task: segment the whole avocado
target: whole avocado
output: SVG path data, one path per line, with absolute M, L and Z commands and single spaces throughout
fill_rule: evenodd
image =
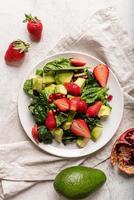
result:
M 98 169 L 90 168 L 83 166 L 72 166 L 74 167 L 70 167 L 63 170 L 56 176 L 54 183 L 54 187 L 56 191 L 65 197 L 66 197 L 69 199 L 80 199 L 84 198 L 88 196 L 97 189 L 104 184 L 106 180 L 106 176 L 103 171 L 102 171 Z

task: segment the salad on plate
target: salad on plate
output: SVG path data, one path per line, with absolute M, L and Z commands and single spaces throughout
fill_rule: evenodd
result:
M 109 69 L 107 65 L 103 64 L 99 64 L 94 67 L 88 66 L 86 60 L 79 58 L 66 58 L 62 57 L 55 60 L 50 61 L 46 63 L 43 69 L 37 69 L 35 75 L 31 78 L 25 81 L 23 88 L 25 92 L 30 98 L 30 103 L 28 108 L 32 115 L 35 121 L 34 127 L 31 127 L 31 133 L 34 139 L 37 143 L 42 142 L 45 144 L 51 144 L 55 140 L 58 144 L 62 143 L 66 145 L 71 142 L 76 143 L 78 147 L 82 148 L 86 146 L 90 139 L 96 142 L 101 136 L 103 128 L 101 123 L 102 117 L 103 120 L 109 116 L 111 112 L 111 107 L 109 103 L 112 99 L 112 95 L 109 95 L 108 90 L 107 83 L 109 75 Z

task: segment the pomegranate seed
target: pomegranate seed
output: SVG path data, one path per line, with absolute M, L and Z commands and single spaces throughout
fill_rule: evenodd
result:
M 113 97 L 112 95 L 109 95 L 107 98 L 108 101 L 111 101 Z
M 56 108 L 55 110 L 54 108 L 53 113 L 56 114 L 57 112 Z
M 51 103 L 53 102 L 53 99 L 48 99 L 48 102 Z

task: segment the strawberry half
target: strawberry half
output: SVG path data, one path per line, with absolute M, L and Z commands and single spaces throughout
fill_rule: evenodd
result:
M 76 135 L 79 136 L 83 137 L 90 138 L 90 130 L 86 123 L 83 119 L 77 119 L 73 120 L 73 122 L 70 128 L 71 132 Z
M 98 101 L 92 105 L 88 107 L 86 114 L 86 116 L 90 118 L 91 116 L 91 118 L 97 116 L 98 113 L 102 105 L 102 102 L 100 101 Z
M 50 130 L 54 129 L 55 127 L 56 129 L 56 122 L 54 114 L 52 110 L 51 109 L 48 113 L 47 117 L 45 121 L 45 126 Z
M 30 15 L 25 14 L 25 20 L 22 21 L 24 22 L 28 22 L 27 25 L 27 29 L 30 34 L 31 38 L 32 39 L 36 41 L 39 41 L 41 39 L 42 29 L 43 31 L 43 26 L 41 22 L 37 17 L 33 17 L 30 13 Z
M 64 83 L 64 85 L 67 90 L 71 95 L 76 96 L 80 96 L 81 94 L 81 88 L 76 84 L 72 82 L 68 83 Z
M 93 73 L 95 78 L 103 88 L 104 87 L 106 86 L 109 75 L 109 69 L 107 65 L 103 64 L 100 64 L 98 65 L 94 68 Z
M 32 135 L 33 137 L 37 144 L 39 141 L 39 137 L 38 128 L 37 124 L 35 124 L 32 129 Z
M 66 98 L 63 98 L 55 100 L 55 102 L 54 102 L 57 107 L 58 107 L 60 111 L 65 111 L 69 110 L 69 100 Z
M 83 59 L 76 58 L 72 58 L 70 61 L 72 65 L 79 67 L 86 65 L 86 61 Z
M 69 109 L 73 111 L 77 111 L 79 102 L 81 98 L 79 97 L 73 97 L 75 98 L 71 98 L 69 102 L 70 106 L 70 108 Z
M 9 46 L 5 54 L 5 61 L 8 63 L 17 62 L 23 59 L 25 55 L 26 52 L 28 52 L 28 49 L 30 45 L 28 44 L 30 43 L 26 43 L 23 41 L 18 39 L 18 40 L 12 42 Z

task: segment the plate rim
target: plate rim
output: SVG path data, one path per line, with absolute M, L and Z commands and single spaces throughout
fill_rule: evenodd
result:
M 24 83 L 26 79 L 26 77 L 30 76 L 30 73 L 34 70 L 43 62 L 48 59 L 51 59 L 51 57 L 55 57 L 61 55 L 61 56 L 65 54 L 78 54 L 86 56 L 91 58 L 99 62 L 100 63 L 105 64 L 105 63 L 96 57 L 87 53 L 79 51 L 63 51 L 61 52 L 54 53 L 52 54 L 47 56 L 43 59 L 31 69 L 26 73 L 25 77 L 22 82 L 20 88 L 18 95 L 18 101 L 17 107 L 19 119 L 21 125 L 25 133 L 28 137 L 33 143 L 34 145 L 44 152 L 49 153 L 51 155 L 52 155 L 63 158 L 79 158 L 85 156 L 90 155 L 100 150 L 109 143 L 114 136 L 118 129 L 122 120 L 124 109 L 124 100 L 123 89 L 122 89 L 117 77 L 116 76 L 109 66 L 110 70 L 110 71 L 112 74 L 112 75 L 116 81 L 120 90 L 122 104 L 121 111 L 121 116 L 116 129 L 113 134 L 111 138 L 102 145 L 101 145 L 99 149 L 94 150 L 89 153 L 82 153 L 79 155 L 59 155 L 61 154 L 56 152 L 57 147 L 53 146 L 53 149 L 55 149 L 55 151 L 51 152 L 41 147 L 39 142 L 39 144 L 36 143 L 32 137 L 30 137 L 30 136 L 25 129 L 25 128 L 22 123 L 20 112 L 20 101 L 21 91 L 22 93 Z M 73 152 L 73 149 L 72 150 Z

